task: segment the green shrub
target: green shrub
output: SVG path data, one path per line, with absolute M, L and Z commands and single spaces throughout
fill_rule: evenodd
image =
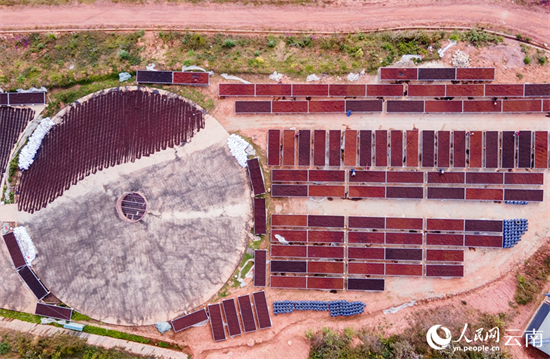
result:
M 459 39 L 458 35 L 457 34 L 454 34 L 450 35 L 449 39 L 454 41 L 458 41 Z
M 83 332 L 104 336 L 136 342 L 146 344 L 150 343 L 150 340 L 141 336 L 136 335 L 117 331 L 94 326 L 86 325 L 83 330 Z
M 539 64 L 543 66 L 547 63 L 547 59 L 548 60 L 546 56 L 539 56 L 537 59 Z
M 123 49 L 121 49 L 120 51 L 119 49 L 118 55 L 120 59 L 124 60 L 128 60 L 128 59 L 130 55 L 128 51 Z
M 521 40 L 522 39 L 522 35 L 523 34 L 519 33 L 516 35 L 516 39 Z
M 225 40 L 222 46 L 226 48 L 232 48 L 236 46 L 236 42 L 232 39 L 229 38 Z
M 530 59 L 529 55 L 526 55 L 524 59 L 524 63 L 527 65 L 529 65 L 531 62 L 531 57 Z
M 514 298 L 517 303 L 521 305 L 525 305 L 533 301 L 534 297 L 536 293 L 540 292 L 540 288 L 536 281 L 532 278 L 526 279 L 523 275 L 518 274 L 516 278 L 517 287 L 516 292 Z
M 11 345 L 9 343 L 5 342 L 0 342 L 0 355 L 2 355 L 7 354 L 10 350 L 11 349 Z
M 275 47 L 277 45 L 277 41 L 273 38 L 269 39 L 268 38 L 267 46 L 271 48 Z
M 170 344 L 162 341 L 161 340 L 158 344 L 159 347 L 165 348 L 169 348 L 170 346 Z

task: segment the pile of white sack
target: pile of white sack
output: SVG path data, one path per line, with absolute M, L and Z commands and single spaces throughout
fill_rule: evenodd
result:
M 55 124 L 49 117 L 42 119 L 42 120 L 33 133 L 30 137 L 27 144 L 23 148 L 20 153 L 18 162 L 19 168 L 23 170 L 27 170 L 33 162 L 36 154 L 41 144 L 44 137 Z
M 233 134 L 227 139 L 227 144 L 229 148 L 231 153 L 237 160 L 239 164 L 243 167 L 247 167 L 248 156 L 246 152 L 247 147 L 251 145 L 247 142 L 241 137 L 237 135 Z
M 24 226 L 14 227 L 13 232 L 14 234 L 27 264 L 31 265 L 32 261 L 36 258 L 37 252 L 32 240 L 26 230 Z

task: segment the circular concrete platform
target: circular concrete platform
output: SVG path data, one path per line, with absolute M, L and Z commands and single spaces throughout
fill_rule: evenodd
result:
M 33 214 L 18 212 L 18 223 L 26 227 L 37 247 L 38 257 L 33 263 L 33 269 L 52 293 L 65 303 L 78 311 L 104 322 L 128 325 L 144 325 L 171 319 L 202 304 L 214 295 L 230 277 L 239 263 L 245 250 L 251 218 L 251 195 L 245 171 L 231 155 L 226 145 L 228 134 L 215 119 L 207 115 L 205 128 L 195 135 L 191 142 L 179 147 L 162 151 L 135 161 L 99 171 L 72 186 L 51 204 Z M 140 221 L 132 223 L 122 220 L 116 213 L 116 201 L 126 192 L 140 192 L 147 200 L 147 212 Z

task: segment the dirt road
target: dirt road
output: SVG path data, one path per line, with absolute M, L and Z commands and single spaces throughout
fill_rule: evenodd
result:
M 423 0 L 415 1 L 401 0 L 356 2 L 349 0 L 337 5 L 321 6 L 262 6 L 202 3 L 198 4 L 148 3 L 141 5 L 119 4 L 98 2 L 91 4 L 76 4 L 67 6 L 11 7 L 0 7 L 0 29 L 70 28 L 123 27 L 149 28 L 158 26 L 197 29 L 278 30 L 286 31 L 293 30 L 316 31 L 363 31 L 393 27 L 426 26 L 473 26 L 480 25 L 489 28 L 504 29 L 514 34 L 518 33 L 544 43 L 550 43 L 550 15 L 547 7 L 530 8 L 518 6 L 509 1 L 490 0 L 484 1 L 462 1 L 458 3 L 448 0 Z

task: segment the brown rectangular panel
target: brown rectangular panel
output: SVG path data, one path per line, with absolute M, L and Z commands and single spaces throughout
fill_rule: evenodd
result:
M 455 68 L 419 68 L 418 77 L 419 80 L 455 80 Z
M 328 97 L 328 84 L 292 84 L 292 97 Z
M 386 187 L 361 186 L 349 186 L 349 191 L 348 198 L 385 198 L 386 192 Z
M 339 167 L 341 162 L 341 132 L 338 130 L 329 130 L 329 166 Z
M 528 97 L 545 97 L 550 96 L 550 84 L 525 84 L 525 89 L 524 96 Z M 11 103 L 11 98 L 10 101 Z
M 369 84 L 367 87 L 367 97 L 402 97 L 404 94 L 403 85 L 399 84 L 385 85 L 376 85 Z
M 418 80 L 418 69 L 413 67 L 411 68 L 393 68 L 385 67 L 380 69 L 380 80 Z
M 272 323 L 270 317 L 268 304 L 267 303 L 266 296 L 264 290 L 259 292 L 254 292 L 253 294 L 254 306 L 256 314 L 256 317 L 258 321 L 258 328 L 263 329 L 272 328 Z
M 464 231 L 464 219 L 439 219 L 427 218 L 427 230 L 431 230 L 456 231 Z
M 353 167 L 357 165 L 357 130 L 345 130 L 344 139 L 344 166 Z
M 385 275 L 385 267 L 384 263 L 373 263 L 353 262 L 348 263 L 348 274 L 376 275 Z
M 331 101 L 309 101 L 309 113 L 345 113 L 345 100 L 333 100 Z
M 491 68 L 456 68 L 456 80 L 466 80 L 489 81 L 493 81 L 495 78 L 495 68 L 489 67 Z
M 420 184 L 424 182 L 424 172 L 400 171 L 387 171 L 387 183 L 418 183 Z
M 259 160 L 256 156 L 256 158 L 248 160 L 247 163 L 248 172 L 254 194 L 256 196 L 260 195 L 266 192 L 264 184 L 263 174 L 260 165 Z
M 273 276 L 273 274 L 270 278 L 271 282 L 271 287 L 274 288 L 302 289 L 307 289 L 307 277 L 301 277 L 293 276 L 295 277 L 283 276 Z
M 344 274 L 344 262 L 326 262 L 324 261 L 320 262 L 312 261 L 308 261 L 308 273 L 331 274 Z
M 458 168 L 464 168 L 466 165 L 466 135 L 465 131 L 453 131 L 453 167 Z
M 241 334 L 241 329 L 238 316 L 237 311 L 235 304 L 235 300 L 233 298 L 227 299 L 222 301 L 224 312 L 225 320 L 227 324 L 228 331 L 230 336 L 233 337 Z
M 417 230 L 422 230 L 423 226 L 423 218 L 414 218 L 390 217 L 386 217 L 386 229 L 394 229 Z
M 280 137 L 281 135 L 281 131 L 272 129 L 268 131 L 268 143 L 267 147 L 268 153 L 267 152 L 268 158 L 268 166 L 280 166 L 281 145 L 281 141 Z
M 213 304 L 208 306 L 208 310 L 210 319 L 210 323 L 214 342 L 226 340 L 226 335 L 223 321 L 222 316 L 221 308 L 220 304 Z
M 422 264 L 415 265 L 417 264 L 400 264 L 386 263 L 386 276 L 422 276 Z
M 266 199 L 264 198 L 254 198 L 254 235 L 263 235 L 267 233 L 267 228 Z
M 313 162 L 314 166 L 325 166 L 326 150 L 326 130 L 314 130 L 313 151 Z
M 272 169 L 272 182 L 308 182 L 308 170 L 288 170 Z
M 308 231 L 308 243 L 344 243 L 344 231 Z
M 465 199 L 465 193 L 464 188 L 449 188 L 431 187 L 427 187 L 427 199 L 458 199 L 462 200 Z
M 298 133 L 299 134 L 298 139 L 298 166 L 305 166 L 310 167 L 311 147 L 311 130 L 299 130 Z
M 386 244 L 393 244 L 414 245 L 422 245 L 422 233 L 386 233 Z
M 445 246 L 464 246 L 464 234 L 435 234 L 427 233 L 426 236 L 426 245 Z
M 67 308 L 58 306 L 45 304 L 41 303 L 37 303 L 35 311 L 35 315 L 44 316 L 57 319 L 66 320 L 70 321 L 71 319 L 73 310 L 71 308 Z
M 548 168 L 548 131 L 535 131 L 535 168 Z
M 244 114 L 245 113 L 252 113 L 250 114 L 259 113 L 271 113 L 271 101 L 235 101 L 235 113 L 239 114 L 240 113 Z
M 426 277 L 457 277 L 462 278 L 464 275 L 464 265 L 426 265 Z
M 16 269 L 26 265 L 26 262 L 23 255 L 16 238 L 13 232 L 10 232 L 3 235 L 4 240 L 14 265 Z
M 359 166 L 364 167 L 371 167 L 372 151 L 372 130 L 360 130 L 359 133 L 360 140 L 359 149 Z
M 481 113 L 502 112 L 502 101 L 499 100 L 495 101 L 490 100 L 484 101 L 464 101 L 464 105 L 463 110 L 464 113 Z
M 0 105 L 8 105 L 9 103 L 8 98 L 8 94 L 6 93 L 0 93 Z
M 423 187 L 386 187 L 386 198 L 391 198 L 412 199 L 423 199 L 424 196 Z
M 295 166 L 295 130 L 283 130 L 283 166 Z
M 49 292 L 40 281 L 36 275 L 29 267 L 25 265 L 18 270 L 18 274 L 19 274 L 21 278 L 36 297 L 39 300 L 43 299 Z
M 377 183 L 386 183 L 386 171 L 374 171 L 368 170 L 366 171 L 355 171 L 355 175 L 353 177 L 350 171 L 349 178 L 349 182 L 362 183 L 360 182 Z
M 503 184 L 503 177 L 504 179 L 503 173 L 489 172 L 466 172 L 466 183 L 471 184 Z
M 385 287 L 385 279 L 379 278 L 347 278 L 347 290 L 373 291 L 384 291 Z
M 307 246 L 307 254 L 308 258 L 324 258 L 339 259 L 344 258 L 344 247 L 331 247 L 311 246 Z
M 392 130 L 390 133 L 391 142 L 390 151 L 391 167 L 403 167 L 403 132 L 400 130 Z
M 544 185 L 544 173 L 505 173 L 505 184 L 525 184 Z
M 313 227 L 319 227 L 340 228 L 344 228 L 345 224 L 345 216 L 316 215 L 308 215 L 308 226 Z
M 386 109 L 388 113 L 424 113 L 424 101 L 400 100 L 388 100 L 386 103 Z
M 307 289 L 317 289 L 336 290 L 340 290 L 344 289 L 344 278 L 318 277 L 307 277 Z
M 272 101 L 272 113 L 308 113 L 308 101 Z
M 505 200 L 520 201 L 541 202 L 543 201 L 544 194 L 544 190 L 532 190 L 506 189 L 504 197 Z
M 385 234 L 382 232 L 348 232 L 348 243 L 353 244 L 384 244 L 385 240 Z
M 516 150 L 515 141 L 515 132 L 511 131 L 502 131 L 502 143 L 501 160 L 501 164 L 502 168 L 515 168 L 515 148 Z
M 172 71 L 156 71 L 138 70 L 136 74 L 136 83 L 158 83 L 171 84 L 173 79 Z M 17 103 L 10 99 L 11 104 Z M 11 98 L 11 93 L 10 96 Z
M 308 185 L 293 185 L 273 184 L 271 189 L 271 193 L 272 197 L 308 197 Z
M 207 313 L 205 309 L 202 309 L 187 315 L 178 318 L 171 321 L 171 325 L 176 333 L 183 330 L 187 329 L 197 324 L 207 321 L 208 317 Z
M 427 261 L 433 261 L 454 262 L 464 262 L 464 250 L 443 250 L 429 249 L 425 252 L 427 253 L 426 258 Z
M 370 112 L 383 112 L 383 100 L 346 100 L 346 112 L 350 111 L 355 112 L 359 112 L 363 113 Z
M 385 255 L 384 248 L 364 248 L 348 247 L 348 259 L 378 259 L 383 260 Z
M 444 168 L 450 167 L 450 131 L 438 131 L 437 136 L 438 137 L 437 142 L 437 166 Z
M 485 97 L 523 97 L 523 84 L 485 84 Z
M 387 135 L 387 130 L 375 130 L 375 146 L 376 150 L 375 161 L 375 165 L 379 167 L 386 167 L 387 165 L 388 150 Z
M 307 242 L 307 231 L 303 230 L 280 230 L 272 229 L 271 232 L 271 241 L 274 242 L 278 242 L 276 235 L 282 236 L 286 241 L 291 242 Z
M 255 96 L 292 96 L 292 84 L 255 84 L 255 92 L 256 90 Z
M 465 235 L 465 246 L 470 247 L 487 247 L 502 248 L 503 244 L 503 236 L 494 236 L 472 235 Z
M 518 138 L 518 168 L 531 168 L 531 160 L 532 138 L 531 131 L 520 131 Z
M 173 72 L 173 83 L 176 84 L 186 85 L 199 86 L 208 86 L 209 82 L 210 74 L 206 72 L 201 73 L 195 72 Z
M 503 189 L 492 189 L 470 188 L 466 188 L 466 200 L 480 200 L 499 201 L 503 201 Z
M 309 185 L 308 196 L 311 197 L 326 197 L 345 198 L 345 186 L 341 186 L 319 185 Z
M 345 171 L 341 170 L 309 170 L 309 182 L 345 182 Z
M 428 131 L 424 130 L 422 133 L 422 167 L 435 167 L 435 161 L 434 156 L 435 150 L 434 148 L 435 144 L 435 131 Z
M 267 250 L 255 250 L 254 255 L 254 287 L 266 287 L 266 280 L 267 258 Z
M 482 157 L 483 143 L 482 139 L 483 133 L 482 131 L 471 131 L 469 137 L 469 166 L 473 168 L 482 168 Z
M 303 258 L 307 257 L 307 246 L 291 245 L 271 245 L 271 257 L 290 257 Z
M 538 112 L 542 112 L 542 100 L 503 100 L 503 112 L 509 112 L 521 113 Z
M 256 325 L 249 295 L 238 296 L 239 309 L 241 316 L 243 327 L 244 332 L 247 333 L 256 331 Z M 272 284 L 273 287 L 273 281 Z
M 477 220 L 465 219 L 465 231 L 470 232 L 468 231 L 489 232 L 502 232 L 503 228 L 503 224 L 502 220 Z
M 453 101 L 443 100 L 439 101 L 434 100 L 430 101 L 425 101 L 425 113 L 461 113 L 463 110 L 463 101 Z
M 499 146 L 499 135 L 498 131 L 485 131 L 485 168 L 498 168 Z
M 543 112 L 550 112 L 550 100 L 543 100 Z
M 230 96 L 244 96 L 251 97 L 255 96 L 255 84 L 227 84 L 219 83 L 219 97 Z
M 458 84 L 456 85 L 446 85 L 446 97 L 483 97 L 484 93 L 484 85 L 464 84 Z
M 407 167 L 418 167 L 418 130 L 407 130 L 406 160 Z
M 270 263 L 270 273 L 307 273 L 307 261 L 291 261 L 275 260 L 271 260 Z
M 329 96 L 334 97 L 365 97 L 366 93 L 366 85 L 352 84 L 329 84 Z
M 290 215 L 272 214 L 271 219 L 271 223 L 273 227 L 307 227 L 307 215 Z
M 385 248 L 385 260 L 400 260 L 421 261 L 422 259 L 422 249 L 390 248 Z
M 408 84 L 408 91 L 407 95 L 410 97 L 445 97 L 445 85 L 428 85 L 412 84 Z M 439 102 L 437 101 L 431 101 L 434 102 Z
M 380 229 L 385 229 L 385 217 L 363 217 L 349 216 L 348 219 L 348 228 L 359 228 Z

